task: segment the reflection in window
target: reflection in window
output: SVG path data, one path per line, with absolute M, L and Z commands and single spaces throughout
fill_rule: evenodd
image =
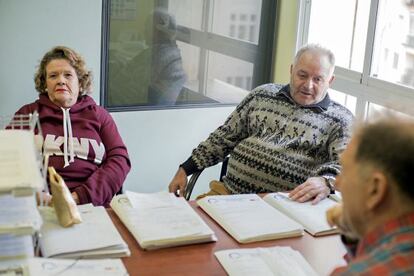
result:
M 229 35 L 230 37 L 234 37 L 235 35 L 235 25 L 230 25 L 230 30 Z
M 253 64 L 233 58 L 214 52 L 210 52 L 209 58 L 207 90 L 206 95 L 211 98 L 220 102 L 229 102 L 230 99 L 238 99 L 238 101 L 242 100 L 249 92 L 252 89 L 251 84 L 247 84 L 245 81 L 247 77 L 251 77 L 253 72 Z M 229 74 L 233 74 L 229 80 L 225 76 Z
M 267 46 L 272 43 L 273 31 L 269 26 L 260 26 L 262 11 L 269 17 L 275 16 L 274 1 L 268 0 L 259 0 L 215 1 L 213 5 L 206 5 L 204 0 L 111 0 L 109 40 L 106 83 L 103 83 L 104 91 L 103 103 L 106 107 L 118 110 L 125 107 L 132 110 L 136 107 L 171 107 L 191 104 L 222 103 L 236 104 L 244 98 L 252 87 L 269 81 L 271 63 L 260 55 L 271 56 L 271 47 Z M 257 45 L 259 31 L 265 37 L 263 45 Z M 248 39 L 256 45 L 244 41 Z M 262 1 L 266 7 L 262 7 Z
M 258 0 L 226 0 L 224 1 L 214 1 L 213 15 L 214 19 L 213 21 L 212 32 L 222 35 L 227 36 L 229 35 L 227 29 L 223 29 L 223 26 L 227 26 L 230 24 L 236 24 L 236 34 L 229 37 L 236 37 L 242 40 L 247 40 L 258 45 L 258 30 L 269 26 L 260 26 L 260 21 L 263 5 L 268 3 L 268 1 Z M 251 30 L 251 25 L 255 26 L 255 31 L 252 35 L 249 31 Z M 228 22 L 229 18 L 231 22 Z
M 246 26 L 244 25 L 239 25 L 238 30 L 238 38 L 241 39 L 245 39 L 246 35 Z
M 256 36 L 255 31 L 255 25 L 250 25 L 249 34 L 249 41 L 253 42 L 254 41 Z

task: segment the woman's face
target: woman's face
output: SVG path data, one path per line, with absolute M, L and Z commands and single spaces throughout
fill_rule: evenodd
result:
M 79 85 L 79 80 L 77 74 L 75 70 L 66 59 L 55 59 L 46 64 L 46 84 L 48 96 L 51 101 L 59 107 L 68 108 L 72 106 L 76 103 L 79 93 L 80 88 Z

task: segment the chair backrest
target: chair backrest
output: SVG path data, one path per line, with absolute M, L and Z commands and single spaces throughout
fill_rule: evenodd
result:
M 189 180 L 184 193 L 184 197 L 186 200 L 190 200 L 190 198 L 196 182 L 203 170 L 201 170 L 191 175 L 190 179 Z M 219 180 L 222 182 L 223 181 L 223 177 L 226 175 L 228 162 L 229 156 L 228 156 L 223 160 L 221 169 L 220 174 Z

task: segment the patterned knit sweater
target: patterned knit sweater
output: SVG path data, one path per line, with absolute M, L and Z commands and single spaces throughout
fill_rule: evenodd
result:
M 351 124 L 353 120 L 353 116 L 349 110 L 335 102 L 331 101 L 328 95 L 318 104 L 304 107 L 296 104 L 290 96 L 289 85 L 265 84 L 254 89 L 237 107 L 227 119 L 225 123 L 213 132 L 207 139 L 194 149 L 190 158 L 181 165 L 188 175 L 221 162 L 226 156 L 230 154 L 227 173 L 223 180 L 226 187 L 231 193 L 257 193 L 283 191 L 290 190 L 301 184 L 309 177 L 327 175 L 334 176 L 340 173 L 339 155 L 344 149 L 350 137 Z

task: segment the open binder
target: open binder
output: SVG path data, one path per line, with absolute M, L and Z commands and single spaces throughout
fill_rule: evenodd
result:
M 216 241 L 217 239 L 214 233 L 192 208 L 184 198 L 178 198 L 170 193 L 164 193 L 142 194 L 127 191 L 126 194 L 115 196 L 110 204 L 112 208 L 143 249 L 154 249 L 184 245 Z
M 240 243 L 246 243 L 267 240 L 295 237 L 303 235 L 303 227 L 298 223 L 263 201 L 257 194 L 239 194 L 237 195 L 230 195 L 208 196 L 198 200 L 197 204 L 225 230 L 236 240 Z

